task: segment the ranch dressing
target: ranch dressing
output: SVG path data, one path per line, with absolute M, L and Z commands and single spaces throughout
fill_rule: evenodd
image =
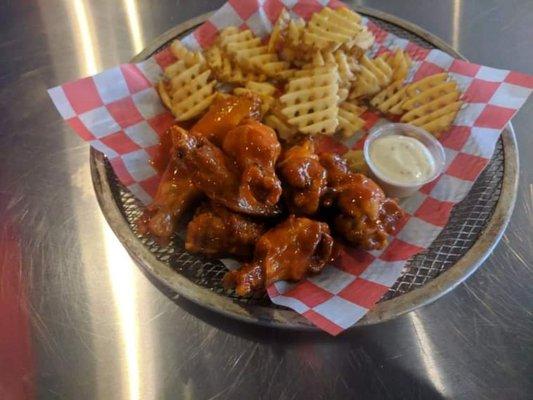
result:
M 410 185 L 423 183 L 432 176 L 435 170 L 435 161 L 432 155 L 425 145 L 418 140 L 412 137 L 397 135 L 391 135 L 378 138 L 370 146 L 369 156 L 377 171 L 384 179 L 392 183 L 405 184 Z

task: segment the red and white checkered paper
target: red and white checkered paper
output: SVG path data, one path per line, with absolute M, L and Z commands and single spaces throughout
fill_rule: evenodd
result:
M 445 173 L 401 203 L 408 214 L 399 230 L 384 250 L 369 252 L 345 247 L 336 262 L 318 275 L 295 284 L 279 281 L 267 290 L 273 302 L 293 309 L 333 336 L 351 326 L 367 313 L 397 279 L 409 259 L 429 246 L 447 223 L 452 207 L 463 199 L 490 159 L 501 131 L 527 99 L 533 88 L 533 77 L 521 73 L 491 68 L 455 59 L 442 51 L 426 49 L 387 32 L 371 22 L 365 21 L 376 37 L 375 54 L 395 48 L 404 48 L 415 62 L 409 79 L 415 81 L 436 72 L 448 71 L 461 87 L 466 105 L 459 113 L 453 127 L 440 138 L 446 150 L 447 162 Z M 51 98 L 62 116 L 82 138 L 107 156 L 121 182 L 146 205 L 150 202 L 160 179 L 149 162 L 156 150 L 160 136 L 173 122 L 172 116 L 162 107 L 154 85 L 161 75 L 163 68 L 174 61 L 169 51 L 163 51 L 146 61 L 136 64 L 124 64 L 90 77 L 67 83 L 49 90 Z M 293 14 L 306 18 L 326 5 L 335 8 L 343 4 L 338 1 L 316 0 L 230 0 L 207 21 L 183 41 L 191 48 L 204 48 L 212 43 L 219 30 L 228 25 L 248 27 L 261 36 L 269 33 L 283 6 Z M 323 138 L 321 147 L 342 153 L 351 148 L 361 148 L 363 140 L 340 143 L 331 138 Z M 369 130 L 380 118 L 368 112 L 365 116 Z

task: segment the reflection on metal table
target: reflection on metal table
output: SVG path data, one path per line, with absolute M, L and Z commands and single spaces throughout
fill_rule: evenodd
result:
M 533 193 L 528 150 L 533 146 L 526 122 L 533 117 L 533 107 L 529 102 L 513 121 L 521 154 L 521 179 L 515 212 L 503 240 L 476 274 L 450 294 L 430 305 L 383 324 L 357 328 L 335 339 L 319 333 L 284 331 L 249 325 L 216 315 L 177 296 L 172 300 L 153 286 L 136 266 L 103 219 L 92 188 L 86 145 L 73 135 L 57 115 L 46 94 L 46 88 L 129 60 L 162 32 L 182 22 L 220 6 L 223 1 L 153 1 L 53 0 L 46 2 L 6 2 L 0 6 L 0 42 L 4 53 L 0 74 L 0 150 L 0 362 L 0 398 L 86 399 L 245 398 L 472 398 L 525 399 L 531 390 L 532 318 L 531 270 L 533 247 L 530 237 Z M 533 7 L 528 1 L 418 1 L 391 2 L 377 0 L 352 3 L 376 8 L 413 22 L 441 37 L 474 62 L 532 73 L 533 56 L 529 44 Z

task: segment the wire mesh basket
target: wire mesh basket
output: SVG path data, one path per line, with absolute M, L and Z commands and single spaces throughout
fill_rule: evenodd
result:
M 414 256 L 406 265 L 400 277 L 379 302 L 358 324 L 373 323 L 389 319 L 434 300 L 453 288 L 477 268 L 499 239 L 511 214 L 516 191 L 517 171 L 516 147 L 512 127 L 507 127 L 498 143 L 492 159 L 473 186 L 467 197 L 453 208 L 449 222 L 428 249 Z M 93 180 L 100 205 L 109 223 L 129 252 L 147 272 L 166 288 L 217 311 L 248 321 L 277 326 L 307 328 L 311 327 L 310 323 L 291 310 L 272 304 L 266 295 L 240 298 L 232 291 L 225 290 L 222 285 L 222 279 L 227 269 L 221 262 L 188 253 L 184 250 L 184 238 L 180 234 L 167 246 L 162 246 L 153 240 L 138 233 L 135 222 L 142 212 L 142 205 L 118 180 L 106 158 L 101 153 L 91 149 L 91 162 Z M 463 58 L 442 41 L 416 26 L 392 16 L 373 10 L 360 8 L 356 10 L 390 32 L 428 48 L 439 48 L 458 58 Z M 172 39 L 185 35 L 210 16 L 203 15 L 166 32 L 132 61 L 139 61 L 146 58 L 167 46 Z

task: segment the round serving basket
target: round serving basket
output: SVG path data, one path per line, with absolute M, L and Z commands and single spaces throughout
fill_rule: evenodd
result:
M 476 270 L 490 253 L 500 238 L 510 218 L 515 201 L 518 178 L 518 154 L 512 126 L 508 125 L 504 131 L 491 160 L 463 201 L 454 207 L 448 224 L 428 249 L 412 258 L 407 264 L 399 278 L 373 309 L 354 326 L 372 324 L 391 319 L 434 301 L 454 288 Z M 100 206 L 109 224 L 129 253 L 151 278 L 168 293 L 180 295 L 194 302 L 218 312 L 244 321 L 283 328 L 316 329 L 310 322 L 292 310 L 275 305 L 266 296 L 241 298 L 222 287 L 222 278 L 227 269 L 221 262 L 188 253 L 184 250 L 183 237 L 178 237 L 168 246 L 162 247 L 153 240 L 139 235 L 136 230 L 135 220 L 142 212 L 142 206 L 118 180 L 109 162 L 103 154 L 91 148 L 90 161 L 93 183 Z M 417 26 L 388 14 L 356 6 L 355 10 L 391 32 L 427 48 L 438 48 L 457 58 L 465 59 L 443 41 Z M 133 58 L 132 62 L 142 61 L 168 45 L 173 39 L 184 36 L 206 20 L 211 14 L 205 14 L 177 26 L 158 37 L 150 46 Z

